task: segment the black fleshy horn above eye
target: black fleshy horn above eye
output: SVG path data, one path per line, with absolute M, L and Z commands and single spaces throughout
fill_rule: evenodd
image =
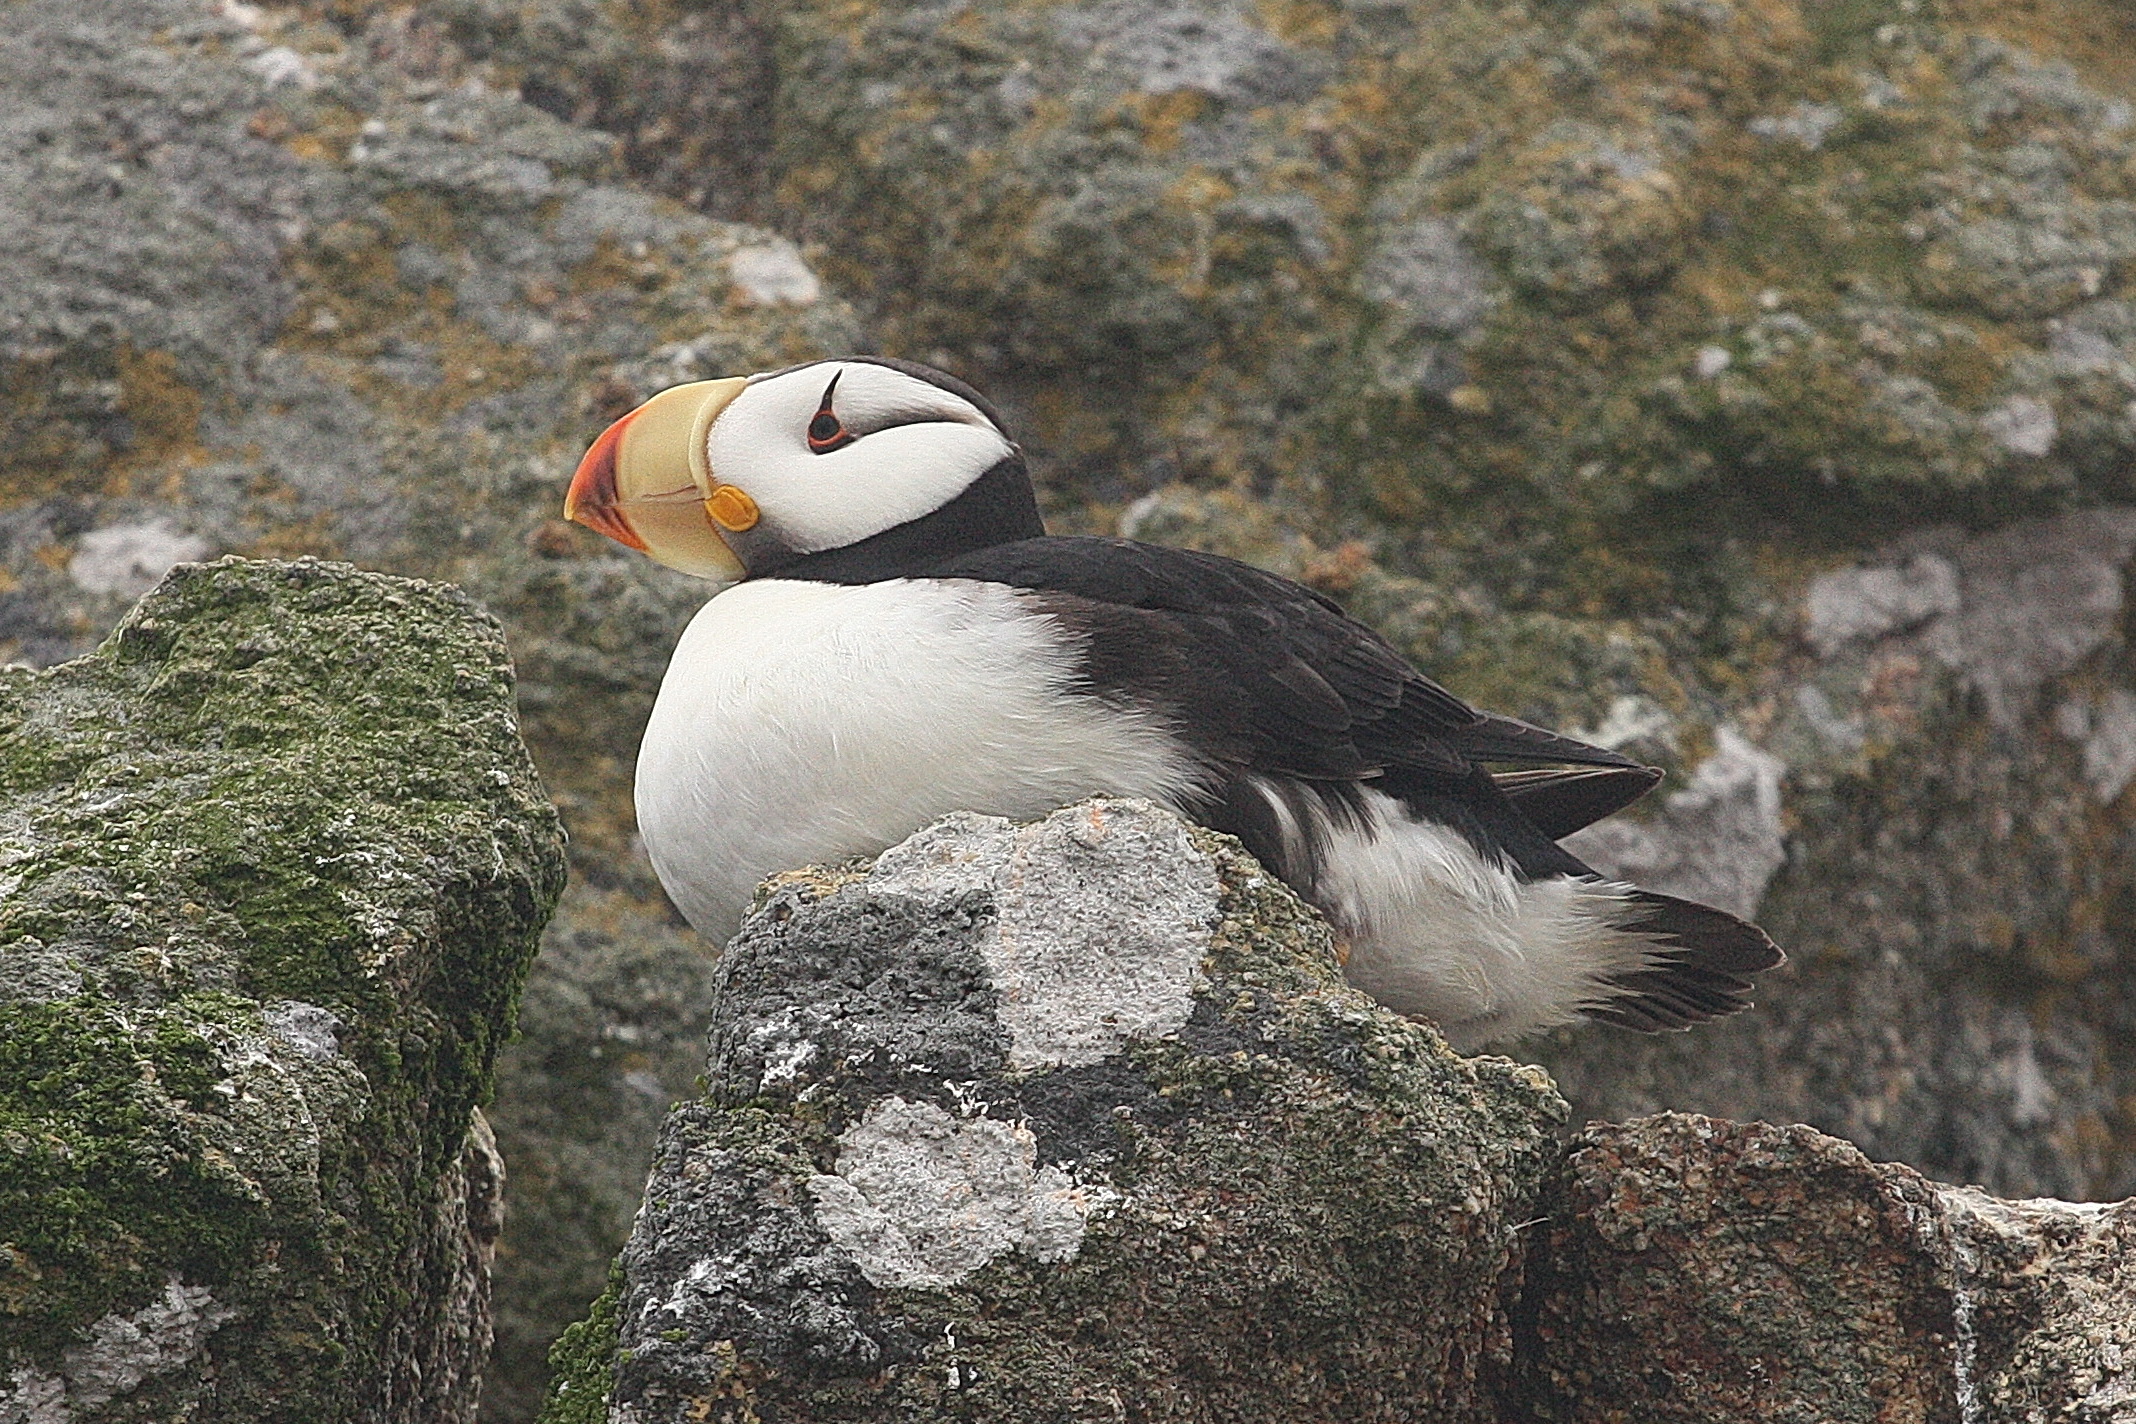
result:
M 832 408 L 833 397 L 842 371 L 833 376 L 807 429 L 807 445 L 812 452 L 822 454 L 849 444 L 855 437 L 846 431 Z

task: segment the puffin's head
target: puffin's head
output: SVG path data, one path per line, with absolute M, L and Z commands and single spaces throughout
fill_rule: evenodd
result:
M 775 572 L 805 556 L 846 549 L 935 520 L 943 536 L 929 552 L 943 557 L 958 550 L 1042 533 L 1021 456 L 986 399 L 957 379 L 916 363 L 870 357 L 821 361 L 758 375 L 692 383 L 664 390 L 610 426 L 582 459 L 565 501 L 565 516 L 686 573 L 726 583 Z M 905 541 L 922 551 L 928 529 Z

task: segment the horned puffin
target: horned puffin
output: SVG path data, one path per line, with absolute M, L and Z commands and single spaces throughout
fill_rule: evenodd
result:
M 1048 536 L 1021 453 L 994 406 L 959 379 L 917 363 L 869 355 L 665 389 L 605 430 L 578 466 L 564 515 L 676 569 L 722 584 L 680 638 L 645 734 L 635 774 L 639 828 L 661 882 L 693 927 L 717 943 L 730 936 L 760 879 L 787 868 L 878 853 L 946 812 L 968 810 L 1027 820 L 1089 795 L 1145 797 L 1243 841 L 1264 865 L 1325 915 L 1348 944 L 1347 979 L 1395 1010 L 1434 1020 L 1461 1051 L 1586 1018 L 1647 1031 L 1682 1027 L 1744 1008 L 1751 977 L 1784 957 L 1758 927 L 1713 908 L 1602 878 L 1558 841 L 1640 797 L 1662 774 L 1616 752 L 1472 707 L 1409 665 L 1386 641 L 1307 587 L 1227 558 L 1117 538 Z

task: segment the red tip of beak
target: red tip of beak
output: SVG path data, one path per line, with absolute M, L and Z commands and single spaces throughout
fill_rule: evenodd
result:
M 622 436 L 638 412 L 633 410 L 610 425 L 589 449 L 578 466 L 565 501 L 564 516 L 639 552 L 648 552 L 648 547 L 620 510 L 617 463 Z

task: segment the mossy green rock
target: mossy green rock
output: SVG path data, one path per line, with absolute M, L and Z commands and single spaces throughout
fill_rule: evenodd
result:
M 512 639 L 522 730 L 571 833 L 574 876 L 526 995 L 522 1039 L 505 1053 L 492 1121 L 513 1173 L 513 1209 L 497 1252 L 498 1362 L 484 1391 L 490 1417 L 524 1421 L 537 1404 L 548 1343 L 581 1309 L 628 1230 L 657 1123 L 697 1074 L 710 951 L 673 918 L 632 835 L 629 764 L 669 650 L 706 588 L 560 519 L 562 490 L 585 444 L 634 401 L 674 381 L 763 369 L 862 345 L 850 313 L 783 238 L 704 217 L 634 186 L 611 138 L 519 98 L 510 72 L 479 70 L 454 46 L 434 6 L 214 6 L 179 0 L 85 7 L 65 0 L 19 0 L 0 36 L 0 105 L 16 141 L 0 145 L 0 207 L 23 238 L 0 257 L 0 660 L 46 665 L 85 653 L 175 559 L 310 554 L 460 584 L 499 616 Z M 498 5 L 452 5 L 454 32 L 491 45 L 514 37 L 588 64 L 619 64 L 620 43 L 591 36 L 592 6 L 514 29 Z M 678 60 L 655 98 L 690 92 L 722 105 L 736 68 L 702 52 Z M 698 24 L 646 15 L 641 38 Z
M 0 679 L 0 1356 L 0 1417 L 77 1420 L 431 1421 L 471 1418 L 487 1341 L 486 1254 L 496 1226 L 494 1149 L 468 1133 L 540 933 L 563 885 L 562 833 L 518 737 L 511 669 L 497 624 L 456 590 L 325 564 L 229 561 L 180 567 L 90 656 L 40 672 L 13 668 Z
M 1080 1418 L 1490 1420 L 1511 1354 L 1501 1283 L 1516 1278 L 1522 1237 L 1565 1110 L 1545 1075 L 1498 1058 L 1459 1059 L 1434 1031 L 1382 1010 L 1343 984 L 1325 925 L 1227 839 L 1191 828 L 1145 802 L 1091 802 L 1022 828 L 992 818 L 952 816 L 887 852 L 869 869 L 802 873 L 778 879 L 722 959 L 706 1097 L 669 1117 L 639 1220 L 611 1295 L 563 1348 L 548 1419 L 689 1420 L 1060 1420 Z

